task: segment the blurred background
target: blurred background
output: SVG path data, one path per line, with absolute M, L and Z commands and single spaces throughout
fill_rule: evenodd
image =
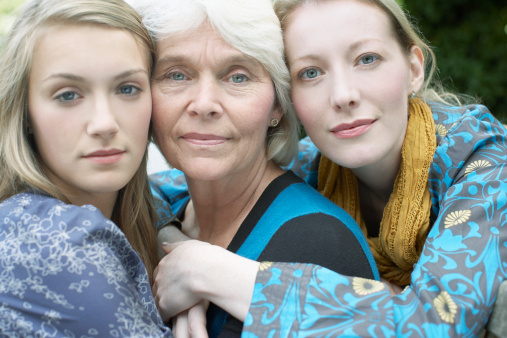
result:
M 485 104 L 500 121 L 507 125 L 507 0 L 397 0 L 411 15 L 425 37 L 433 48 L 437 58 L 438 76 L 445 86 L 452 91 L 465 93 L 478 98 L 481 103 Z M 12 24 L 16 15 L 16 9 L 26 0 L 0 0 L 0 47 Z M 149 171 L 153 172 L 165 169 L 166 165 L 161 156 L 152 145 L 150 151 Z
M 424 36 L 430 43 L 436 55 L 440 79 L 448 88 L 456 92 L 462 92 L 480 98 L 482 103 L 489 107 L 492 113 L 505 124 L 507 120 L 507 0 L 502 0 L 399 0 L 414 18 Z

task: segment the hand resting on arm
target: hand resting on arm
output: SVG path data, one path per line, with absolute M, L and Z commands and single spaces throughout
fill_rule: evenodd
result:
M 239 320 L 244 321 L 248 312 L 257 273 L 260 263 L 236 255 L 218 246 L 195 240 L 188 241 L 171 244 L 163 244 L 164 250 L 168 253 L 160 262 L 154 273 L 153 293 L 162 318 L 166 321 L 200 302 L 205 299 L 221 307 Z

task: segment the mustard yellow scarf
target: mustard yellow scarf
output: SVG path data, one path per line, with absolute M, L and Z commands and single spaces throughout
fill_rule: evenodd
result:
M 372 251 L 382 277 L 400 286 L 409 284 L 413 265 L 419 258 L 430 227 L 430 219 L 431 199 L 428 184 L 429 167 L 432 162 L 436 147 L 435 126 L 430 107 L 418 98 L 409 101 L 409 120 L 406 135 L 402 149 L 402 158 L 399 171 L 395 181 L 393 191 L 384 210 L 378 237 L 368 237 L 365 223 L 361 215 L 357 179 L 350 169 L 341 167 L 322 155 L 319 169 L 318 182 L 318 188 L 321 193 L 353 216 L 365 235 Z

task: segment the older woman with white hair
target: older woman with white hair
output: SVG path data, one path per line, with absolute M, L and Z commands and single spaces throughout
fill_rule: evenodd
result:
M 289 100 L 289 74 L 283 58 L 283 40 L 280 25 L 269 0 L 234 0 L 176 0 L 164 2 L 135 0 L 133 4 L 143 18 L 143 22 L 156 40 L 156 59 L 152 83 L 154 140 L 170 165 L 177 169 L 159 174 L 155 181 L 159 195 L 170 202 L 185 235 L 221 247 L 253 260 L 315 263 L 348 275 L 379 278 L 371 253 L 359 228 L 349 215 L 323 197 L 291 172 L 286 172 L 279 167 L 291 163 L 297 149 L 298 122 Z M 192 270 L 184 281 L 173 281 L 171 268 L 163 258 L 155 274 L 154 291 L 162 316 L 176 299 L 165 299 L 165 287 L 177 283 L 183 288 L 193 288 Z M 218 336 L 228 316 L 225 312 L 212 305 L 208 311 L 208 330 L 211 336 Z M 159 237 L 164 237 L 164 229 L 160 229 Z

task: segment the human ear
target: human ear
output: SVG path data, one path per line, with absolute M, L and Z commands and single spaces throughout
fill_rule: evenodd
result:
M 280 122 L 283 117 L 283 111 L 278 101 L 278 99 L 275 103 L 271 113 L 270 120 L 275 119 L 276 119 Z
M 424 57 L 421 49 L 417 45 L 413 45 L 410 50 L 409 62 L 410 62 L 411 77 L 410 82 L 411 88 L 410 92 L 417 92 L 421 87 L 423 85 L 425 76 L 424 71 Z

